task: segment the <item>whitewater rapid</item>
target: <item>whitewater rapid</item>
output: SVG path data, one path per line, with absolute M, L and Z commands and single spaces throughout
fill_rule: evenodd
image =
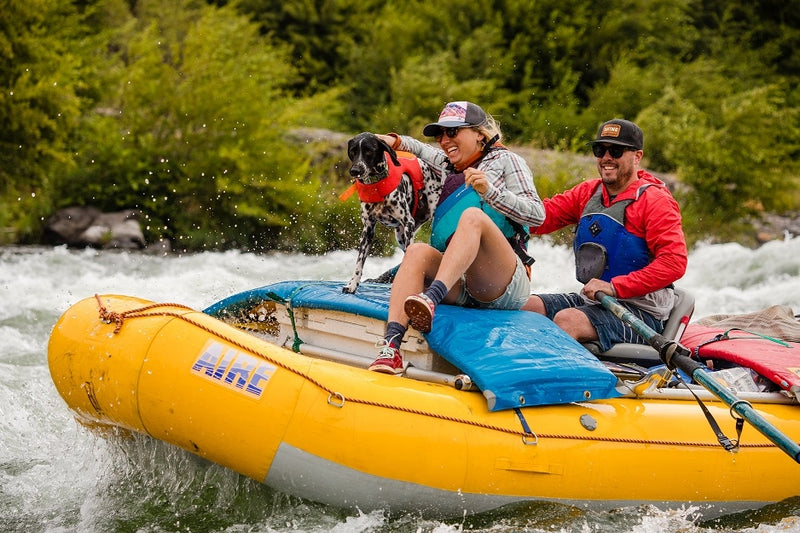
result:
M 127 294 L 158 302 L 174 302 L 202 309 L 234 293 L 288 279 L 348 280 L 355 262 L 355 250 L 316 256 L 277 253 L 261 255 L 233 251 L 161 256 L 129 252 L 7 247 L 0 250 L 0 531 L 18 532 L 191 531 L 334 531 L 349 532 L 372 531 L 488 531 L 504 533 L 522 531 L 728 531 L 727 526 L 697 528 L 692 522 L 690 509 L 663 512 L 651 509 L 632 509 L 619 513 L 596 514 L 550 505 L 508 510 L 492 517 L 450 522 L 388 517 L 378 513 L 349 515 L 287 497 L 183 451 L 144 437 L 116 437 L 94 433 L 78 425 L 54 389 L 47 365 L 47 342 L 54 323 L 74 302 L 96 294 Z M 754 250 L 734 244 L 699 245 L 691 252 L 687 274 L 677 283 L 696 297 L 695 319 L 713 314 L 751 312 L 773 305 L 787 305 L 800 314 L 800 238 L 770 242 Z M 529 247 L 535 258 L 532 291 L 577 290 L 571 249 L 538 239 Z M 782 503 L 769 514 L 735 518 L 729 526 L 763 532 L 800 530 L 800 503 Z M 401 254 L 392 257 L 367 259 L 365 278 L 375 276 L 399 262 Z

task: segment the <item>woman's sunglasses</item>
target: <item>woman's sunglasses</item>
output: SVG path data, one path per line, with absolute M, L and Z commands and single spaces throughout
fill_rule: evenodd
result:
M 455 138 L 458 134 L 461 128 L 455 127 L 449 127 L 440 129 L 438 133 L 434 137 L 437 142 L 445 135 L 450 139 Z
M 598 144 L 594 144 L 592 147 L 593 153 L 595 157 L 600 158 L 605 155 L 606 151 L 610 154 L 612 158 L 620 158 L 626 150 L 634 150 L 631 148 L 619 145 L 611 145 L 605 146 Z

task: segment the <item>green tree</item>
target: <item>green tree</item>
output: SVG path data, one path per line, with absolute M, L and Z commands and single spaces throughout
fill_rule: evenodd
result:
M 470 98 L 487 106 L 495 114 L 506 113 L 505 96 L 500 86 L 494 82 L 499 72 L 509 68 L 502 38 L 498 30 L 501 13 L 491 5 L 461 0 L 450 2 L 446 10 L 440 5 L 419 0 L 400 4 L 384 4 L 381 11 L 375 14 L 369 24 L 361 28 L 364 45 L 353 49 L 343 74 L 344 80 L 352 89 L 351 97 L 346 103 L 355 129 L 385 128 L 395 129 L 404 133 L 414 133 L 414 128 L 436 116 L 445 101 Z M 490 107 L 490 100 L 498 104 Z
M 775 85 L 757 87 L 727 96 L 721 94 L 716 106 L 700 105 L 674 88 L 667 91 L 662 98 L 639 116 L 639 122 L 648 133 L 648 153 L 654 153 L 654 160 L 667 162 L 675 170 L 682 183 L 690 187 L 679 194 L 687 228 L 696 238 L 734 239 L 746 230 L 748 222 L 766 212 L 782 212 L 797 207 L 796 191 L 800 185 L 800 166 L 794 161 L 800 139 L 800 109 L 786 106 L 782 90 Z
M 377 13 L 382 2 L 373 0 L 236 0 L 232 3 L 243 13 L 259 24 L 262 32 L 276 41 L 286 44 L 290 48 L 288 57 L 298 70 L 299 76 L 292 88 L 299 94 L 309 95 L 341 82 L 340 73 L 346 66 L 349 55 L 358 42 L 363 28 L 368 27 L 372 18 L 366 15 Z
M 41 1 L 1 0 L 0 5 L 0 185 L 0 228 L 14 227 L 20 231 L 19 239 L 32 239 L 39 225 L 38 219 L 47 214 L 48 206 L 46 201 L 51 191 L 51 177 L 70 165 L 69 139 L 76 126 L 84 105 L 81 95 L 85 88 L 82 78 L 82 59 L 72 52 L 69 43 L 76 37 L 77 15 L 68 0 Z
M 240 246 L 318 250 L 353 245 L 342 229 L 344 219 L 354 219 L 355 203 L 339 203 L 335 195 L 346 186 L 341 141 L 298 142 L 295 129 L 329 128 L 348 133 L 365 130 L 418 133 L 446 101 L 465 98 L 479 102 L 500 120 L 507 142 L 568 151 L 582 150 L 600 122 L 615 115 L 638 120 L 646 132 L 648 167 L 684 179 L 686 220 L 699 231 L 734 233 L 735 223 L 770 210 L 798 210 L 798 142 L 800 11 L 778 0 L 730 1 L 708 0 L 504 0 L 490 4 L 459 0 L 444 4 L 415 0 L 403 4 L 357 0 L 292 0 L 285 2 L 241 0 L 120 0 L 40 1 L 0 0 L 0 150 L 2 177 L 0 227 L 14 226 L 32 239 L 38 223 L 56 204 L 91 203 L 105 209 L 140 207 L 147 217 L 150 238 L 166 235 L 188 246 Z M 553 184 L 582 179 L 565 170 L 552 176 Z
M 119 75 L 117 89 L 101 107 L 112 112 L 96 113 L 86 118 L 85 148 L 80 154 L 80 170 L 63 182 L 65 202 L 89 199 L 104 209 L 139 207 L 146 217 L 150 237 L 166 236 L 187 247 L 256 247 L 260 249 L 297 245 L 298 236 L 286 229 L 292 227 L 295 213 L 310 209 L 319 183 L 310 178 L 305 154 L 286 148 L 283 139 L 294 102 L 285 89 L 297 79 L 284 47 L 264 41 L 253 24 L 229 7 L 199 6 L 186 1 L 177 17 L 162 25 L 157 4 L 141 3 L 137 12 L 143 15 L 134 26 L 121 26 L 110 49 L 119 49 Z

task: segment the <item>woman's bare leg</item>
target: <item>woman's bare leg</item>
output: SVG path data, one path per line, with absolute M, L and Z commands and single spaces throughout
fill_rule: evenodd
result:
M 392 284 L 389 306 L 388 322 L 397 322 L 407 327 L 409 321 L 404 309 L 404 302 L 409 295 L 421 293 L 434 278 L 442 260 L 442 253 L 436 249 L 424 243 L 413 243 L 407 248 L 400 266 Z
M 458 292 L 454 288 L 460 288 L 460 280 L 464 273 L 470 294 L 478 300 L 489 302 L 501 296 L 512 279 L 517 267 L 517 256 L 504 235 L 492 220 L 481 209 L 469 208 L 462 214 L 455 232 L 442 259 L 435 278 L 443 282 L 450 291 L 444 301 L 452 304 Z

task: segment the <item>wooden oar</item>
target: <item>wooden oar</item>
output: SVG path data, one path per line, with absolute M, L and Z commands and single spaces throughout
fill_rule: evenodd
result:
M 691 352 L 676 341 L 670 340 L 657 333 L 635 315 L 623 306 L 614 298 L 598 290 L 596 297 L 604 307 L 630 326 L 657 351 L 668 368 L 673 369 L 677 367 L 691 377 L 751 424 L 777 446 L 800 464 L 800 446 L 780 431 L 755 410 L 750 403 L 739 399 L 733 392 L 719 382 L 700 364 L 691 358 Z

